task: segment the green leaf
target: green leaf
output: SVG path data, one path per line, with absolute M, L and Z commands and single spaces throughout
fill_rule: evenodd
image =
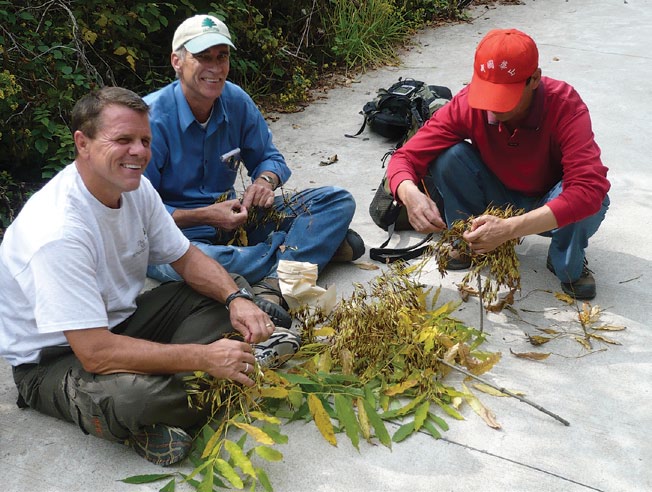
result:
M 415 431 L 415 426 L 414 421 L 408 423 L 403 425 L 396 431 L 392 437 L 393 442 L 400 442 L 405 439 Z
M 221 476 L 230 482 L 234 487 L 238 489 L 243 489 L 244 485 L 240 477 L 231 466 L 224 459 L 219 458 L 215 460 L 215 467 Z
M 48 149 L 48 143 L 46 140 L 42 139 L 37 139 L 34 143 L 35 146 L 37 150 L 40 154 L 45 155 Z
M 418 431 L 422 426 L 426 420 L 428 416 L 430 407 L 430 401 L 424 401 L 417 409 L 415 413 L 415 417 L 414 421 L 415 429 Z
M 252 464 L 248 457 L 245 454 L 243 450 L 239 445 L 234 442 L 230 440 L 225 440 L 224 445 L 225 448 L 228 452 L 235 466 L 239 467 L 242 471 L 244 473 L 254 478 L 256 477 L 255 472 Z
M 374 429 L 376 436 L 382 444 L 391 449 L 391 439 L 383 421 L 380 417 L 376 411 L 374 407 L 373 408 L 365 398 L 363 404 L 369 421 Z
M 353 410 L 353 402 L 351 398 L 341 394 L 337 394 L 334 396 L 335 408 L 339 422 L 343 425 L 346 433 L 355 448 L 359 450 L 359 425 L 354 411 Z
M 264 488 L 266 492 L 273 492 L 273 488 L 266 473 L 264 469 L 260 468 L 256 469 L 258 480 L 258 481 Z
M 436 415 L 429 413 L 428 415 L 429 419 L 430 419 L 439 426 L 442 430 L 447 431 L 449 430 L 449 427 L 446 421 Z
M 431 435 L 437 439 L 441 439 L 441 435 L 435 426 L 430 421 L 426 420 L 423 424 L 423 428 L 425 428 Z
M 132 484 L 141 484 L 154 482 L 160 480 L 167 478 L 173 477 L 173 474 L 149 474 L 145 475 L 141 475 L 133 476 L 120 480 L 125 483 Z
M 159 490 L 159 492 L 175 492 L 176 481 L 173 479 L 171 481 L 167 483 L 164 487 Z
M 277 450 L 267 446 L 258 446 L 254 448 L 255 453 L 265 460 L 270 461 L 279 461 L 283 459 L 283 454 Z

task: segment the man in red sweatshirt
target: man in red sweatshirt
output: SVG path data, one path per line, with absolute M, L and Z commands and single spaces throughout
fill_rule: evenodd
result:
M 585 254 L 589 239 L 597 230 L 609 207 L 607 171 L 600 158 L 600 150 L 595 141 L 588 109 L 574 88 L 567 83 L 542 76 L 538 63 L 538 49 L 530 36 L 514 28 L 489 31 L 476 48 L 473 80 L 430 119 L 404 146 L 394 153 L 388 167 L 391 192 L 406 206 L 410 223 L 418 232 L 438 232 L 457 221 L 476 216 L 464 238 L 475 253 L 487 253 L 509 240 L 535 234 L 551 237 L 546 266 L 560 279 L 563 291 L 577 299 L 592 299 L 596 294 L 595 280 L 587 265 Z M 496 206 L 510 205 L 525 210 L 525 214 L 505 219 L 483 214 L 489 204 Z M 468 268 L 471 258 L 452 255 L 448 269 Z M 417 185 L 423 178 L 426 189 Z

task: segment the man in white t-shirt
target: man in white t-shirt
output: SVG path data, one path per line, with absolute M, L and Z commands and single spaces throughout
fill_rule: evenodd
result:
M 245 280 L 229 275 L 222 266 L 190 244 L 174 223 L 151 184 L 142 175 L 151 157 L 151 134 L 147 106 L 140 97 L 124 88 L 103 88 L 80 99 L 73 111 L 71 123 L 77 158 L 31 198 L 5 234 L 0 250 L 0 354 L 11 363 L 21 405 L 78 424 L 85 433 L 129 444 L 145 459 L 164 466 L 180 461 L 188 454 L 192 440 L 186 430 L 201 423 L 207 415 L 188 406 L 182 374 L 201 370 L 214 377 L 230 379 L 247 386 L 255 384 L 249 376 L 256 362 L 252 345 L 267 340 L 275 329 L 270 317 L 256 305 Z M 145 284 L 147 264 L 171 264 L 185 281 L 166 283 L 139 296 Z

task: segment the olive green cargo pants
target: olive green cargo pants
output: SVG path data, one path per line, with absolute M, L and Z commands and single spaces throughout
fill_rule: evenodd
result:
M 147 375 L 128 373 L 97 375 L 85 371 L 69 347 L 55 347 L 44 350 L 39 364 L 24 364 L 14 368 L 14 379 L 20 395 L 19 403 L 51 416 L 76 423 L 85 433 L 113 441 L 123 441 L 144 426 L 162 423 L 187 429 L 205 422 L 208 413 L 189 407 L 186 390 L 182 379 L 186 374 L 164 375 Z M 161 343 L 196 343 L 207 344 L 234 332 L 225 306 L 196 292 L 183 282 L 168 282 L 140 295 L 137 300 L 137 308 L 133 315 L 115 328 L 112 332 Z M 249 286 L 242 277 L 233 276 L 239 287 Z

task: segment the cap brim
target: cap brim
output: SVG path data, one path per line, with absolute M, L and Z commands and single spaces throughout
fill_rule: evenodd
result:
M 196 37 L 183 45 L 189 53 L 195 54 L 203 51 L 213 46 L 221 45 L 225 44 L 228 45 L 234 49 L 236 49 L 234 45 L 230 39 L 223 35 L 215 33 L 207 33 Z
M 471 107 L 475 109 L 487 110 L 498 113 L 502 113 L 512 111 L 517 105 L 522 96 L 526 81 L 509 84 L 496 84 L 481 79 L 474 74 L 468 92 L 468 102 Z

